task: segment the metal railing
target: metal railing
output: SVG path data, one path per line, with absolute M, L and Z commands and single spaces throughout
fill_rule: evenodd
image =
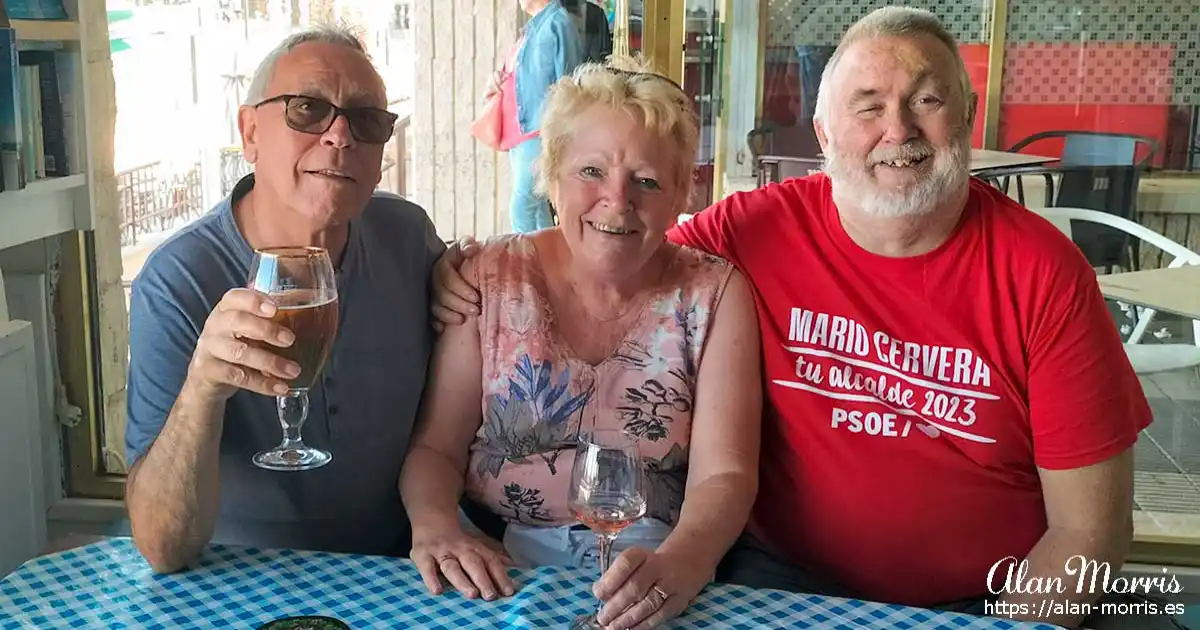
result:
M 408 137 L 411 129 L 412 103 L 410 99 L 402 99 L 388 103 L 389 110 L 400 114 L 392 138 L 385 147 L 382 170 L 383 177 L 379 187 L 402 196 L 407 196 L 408 190 L 408 177 L 411 162 L 408 150 Z
M 121 245 L 127 246 L 136 244 L 140 235 L 165 231 L 175 226 L 178 221 L 197 218 L 204 212 L 200 166 L 198 160 L 184 171 L 166 172 L 166 167 L 159 161 L 119 172 L 117 176 L 117 190 L 121 215 Z
M 245 160 L 240 147 L 223 147 L 220 151 L 220 164 L 221 198 L 228 196 L 240 179 L 253 171 L 253 165 Z

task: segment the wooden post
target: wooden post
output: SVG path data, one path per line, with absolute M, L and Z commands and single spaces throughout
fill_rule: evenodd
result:
M 480 238 L 509 231 L 508 204 L 511 180 L 507 154 L 490 150 L 471 137 L 468 127 L 480 110 L 488 80 L 503 63 L 517 39 L 522 15 L 518 3 L 508 0 L 413 0 L 412 11 L 416 73 L 411 151 L 414 178 L 406 184 L 411 198 L 427 210 L 444 240 L 473 235 Z
M 121 217 L 116 185 L 114 148 L 116 116 L 116 98 L 107 20 L 103 19 L 104 4 L 80 1 L 78 5 L 81 34 L 83 84 L 86 121 L 86 142 L 89 164 L 88 172 L 92 211 L 94 219 L 96 313 L 98 317 L 97 343 L 100 350 L 99 374 L 106 446 L 102 453 L 107 471 L 124 470 L 125 395 L 128 347 L 128 319 L 122 277 L 122 261 L 119 243 Z
M 407 197 L 409 193 L 408 184 L 408 166 L 410 157 L 408 151 L 407 137 L 412 117 L 406 117 L 396 131 L 395 151 L 396 161 L 394 167 L 396 171 L 394 178 L 397 194 Z

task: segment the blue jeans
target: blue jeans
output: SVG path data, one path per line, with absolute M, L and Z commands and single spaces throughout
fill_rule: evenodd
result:
M 553 226 L 548 201 L 534 194 L 534 164 L 541 151 L 540 136 L 525 141 L 509 150 L 510 161 L 513 178 L 513 186 L 510 207 L 510 219 L 513 232 L 522 233 L 531 232 Z

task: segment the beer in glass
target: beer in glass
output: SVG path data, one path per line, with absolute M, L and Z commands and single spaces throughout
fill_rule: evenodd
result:
M 299 365 L 300 373 L 288 382 L 289 393 L 277 396 L 278 417 L 283 430 L 283 439 L 275 448 L 255 454 L 252 460 L 255 465 L 268 470 L 293 471 L 314 469 L 328 464 L 332 458 L 331 453 L 305 445 L 301 437 L 301 430 L 309 410 L 308 390 L 316 384 L 328 359 L 338 330 L 339 308 L 334 272 L 328 252 L 324 248 L 308 247 L 257 249 L 250 271 L 249 288 L 268 296 L 278 306 L 272 320 L 292 332 L 295 336 L 292 344 L 284 349 L 264 342 L 258 346 Z

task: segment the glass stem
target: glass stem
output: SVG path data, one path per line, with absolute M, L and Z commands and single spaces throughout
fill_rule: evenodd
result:
M 615 537 L 607 534 L 598 534 L 598 549 L 600 558 L 601 576 L 608 572 L 611 562 L 611 557 L 612 547 Z
M 280 448 L 297 448 L 303 446 L 301 436 L 301 428 L 308 414 L 309 402 L 306 388 L 305 389 L 289 390 L 288 394 L 277 397 L 277 405 L 280 423 L 283 429 L 284 436 Z
M 602 579 L 609 569 L 611 562 L 611 556 L 613 543 L 615 539 L 615 535 L 603 534 L 597 534 L 598 550 L 600 561 L 600 574 Z M 604 601 L 599 601 L 597 608 L 597 616 L 604 605 Z

